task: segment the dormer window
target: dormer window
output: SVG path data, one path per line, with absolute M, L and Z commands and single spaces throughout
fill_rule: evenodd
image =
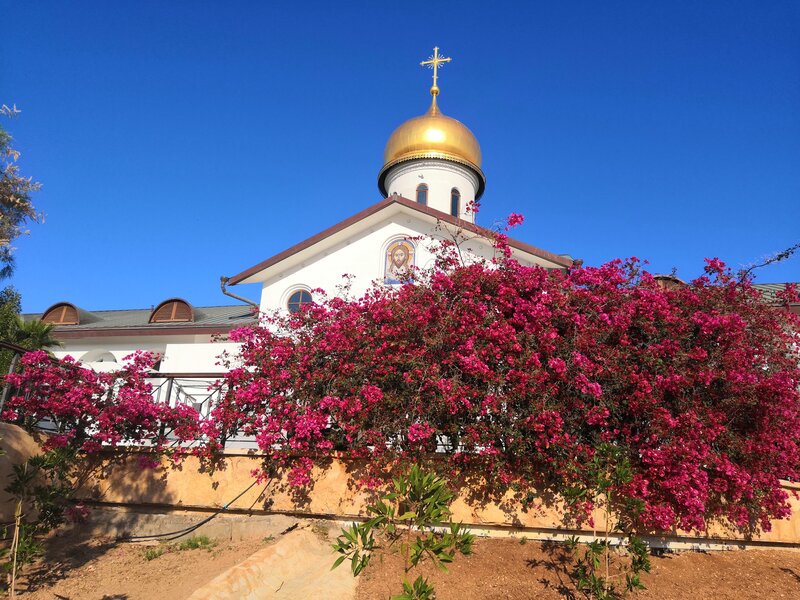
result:
M 194 313 L 190 304 L 182 299 L 173 298 L 163 302 L 154 309 L 150 316 L 149 323 L 163 323 L 190 322 L 194 321 Z
M 416 198 L 417 202 L 423 205 L 427 205 L 428 199 L 428 186 L 425 184 L 421 184 L 417 187 L 416 194 Z
M 460 192 L 454 187 L 451 191 L 451 201 L 450 214 L 455 217 L 459 217 L 460 213 Z
M 76 325 L 80 324 L 80 317 L 77 307 L 69 303 L 63 302 L 55 305 L 45 311 L 40 321 L 54 325 Z

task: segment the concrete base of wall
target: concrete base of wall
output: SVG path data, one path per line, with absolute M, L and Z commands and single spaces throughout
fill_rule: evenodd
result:
M 249 514 L 227 514 L 204 510 L 174 510 L 167 507 L 154 507 L 107 505 L 99 504 L 92 507 L 88 522 L 74 526 L 80 534 L 119 539 L 141 538 L 143 542 L 175 540 L 194 535 L 205 535 L 214 540 L 227 541 L 277 538 L 288 531 L 301 527 L 312 528 L 322 531 L 335 530 L 335 537 L 340 529 L 350 525 L 353 519 L 327 518 L 321 515 L 296 515 L 255 513 Z M 653 548 L 677 550 L 713 551 L 770 547 L 800 551 L 800 544 L 669 536 L 641 536 Z M 563 542 L 574 536 L 583 543 L 595 539 L 585 531 L 544 529 L 527 527 L 489 526 L 469 525 L 471 532 L 480 537 L 504 538 L 508 537 L 541 541 Z M 621 536 L 611 533 L 609 537 L 612 544 L 625 543 Z
M 77 531 L 94 536 L 121 539 L 140 538 L 144 541 L 153 540 L 170 540 L 197 535 L 204 535 L 215 540 L 228 541 L 237 541 L 275 537 L 298 524 L 299 519 L 280 514 L 270 515 L 216 514 L 210 511 L 197 511 L 165 510 L 161 508 L 106 506 L 99 505 L 92 507 L 88 521 L 72 526 Z

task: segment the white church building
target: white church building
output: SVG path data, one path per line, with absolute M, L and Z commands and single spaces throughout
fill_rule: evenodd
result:
M 314 290 L 321 289 L 334 296 L 346 272 L 350 277 L 350 294 L 359 297 L 372 285 L 398 285 L 410 267 L 424 268 L 433 264 L 432 242 L 454 236 L 470 239 L 465 250 L 490 259 L 494 253 L 490 231 L 476 224 L 473 203 L 481 199 L 486 185 L 479 142 L 466 125 L 442 113 L 438 105 L 438 67 L 451 59 L 440 57 L 437 47 L 429 60 L 420 63 L 433 69 L 430 107 L 425 114 L 409 119 L 394 130 L 386 144 L 382 167 L 378 174 L 378 186 L 383 199 L 323 231 L 223 281 L 223 293 L 227 286 L 254 284 L 262 286 L 259 305 L 196 307 L 181 298 L 166 299 L 151 309 L 88 311 L 62 299 L 40 315 L 25 315 L 55 324 L 54 335 L 64 344 L 54 352 L 58 358 L 69 355 L 98 370 L 116 369 L 125 356 L 136 350 L 154 351 L 163 357 L 157 367 L 160 372 L 174 374 L 212 374 L 224 371 L 217 358 L 223 351 L 236 351 L 236 345 L 224 340 L 230 330 L 258 322 L 258 312 L 294 310 L 314 299 Z M 570 256 L 551 253 L 515 239 L 508 240 L 514 257 L 519 263 L 553 269 L 568 269 L 574 262 Z

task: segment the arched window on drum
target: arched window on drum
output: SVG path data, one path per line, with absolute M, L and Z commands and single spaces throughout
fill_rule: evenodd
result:
M 428 201 L 428 186 L 425 184 L 421 184 L 417 187 L 416 194 L 416 201 L 423 205 L 427 205 Z
M 459 190 L 454 187 L 451 191 L 451 197 L 450 214 L 455 217 L 459 217 L 460 213 L 461 196 Z

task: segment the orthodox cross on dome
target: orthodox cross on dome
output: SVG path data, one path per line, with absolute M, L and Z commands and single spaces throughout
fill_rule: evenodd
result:
M 439 48 L 434 46 L 434 53 L 429 58 L 429 59 L 420 63 L 421 66 L 427 66 L 433 69 L 433 85 L 430 90 L 431 95 L 434 97 L 434 101 L 439 92 L 439 89 L 437 84 L 438 80 L 438 68 L 445 63 L 451 62 L 452 58 L 440 56 L 438 52 Z

